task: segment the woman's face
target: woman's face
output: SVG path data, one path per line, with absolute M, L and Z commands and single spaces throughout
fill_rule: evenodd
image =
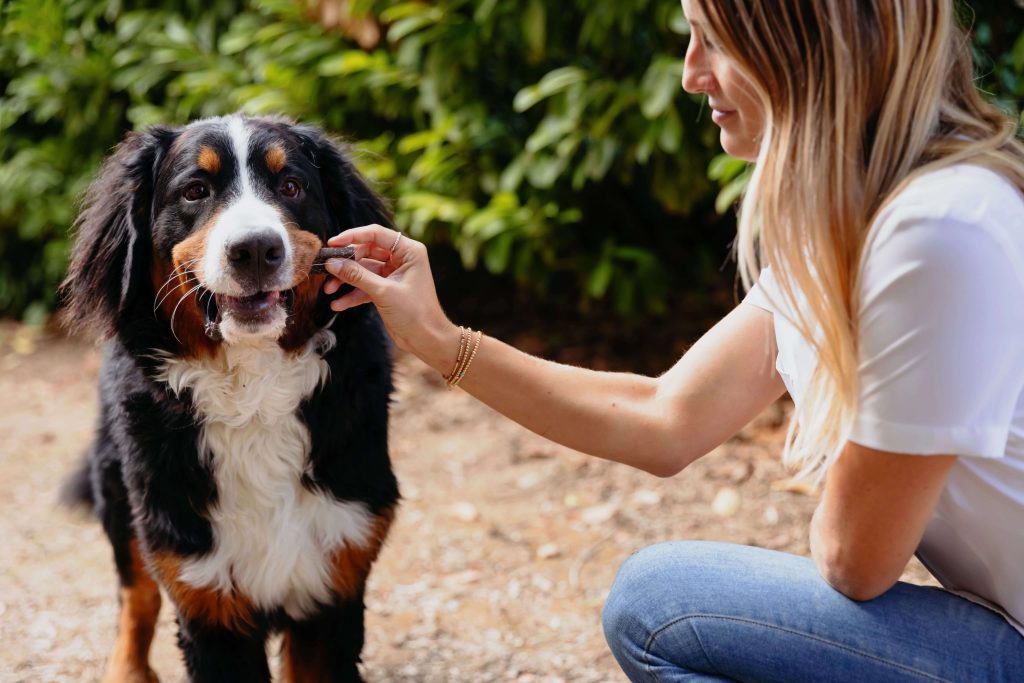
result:
M 706 18 L 700 11 L 695 0 L 682 0 L 682 7 L 691 27 L 691 36 L 685 59 L 685 67 L 681 86 L 688 92 L 706 94 L 712 111 L 712 119 L 721 129 L 721 143 L 724 150 L 732 156 L 749 161 L 757 159 L 764 123 L 763 113 L 747 80 L 740 74 L 727 56 L 723 54 L 708 32 L 709 25 Z

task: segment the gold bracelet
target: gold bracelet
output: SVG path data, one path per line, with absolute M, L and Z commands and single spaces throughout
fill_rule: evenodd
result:
M 453 388 L 457 383 L 457 379 L 465 366 L 472 344 L 472 339 L 473 331 L 467 327 L 460 327 L 460 347 L 457 362 L 451 373 L 445 377 L 446 383 L 449 389 Z
M 459 326 L 459 355 L 456 356 L 455 363 L 451 373 L 442 376 L 445 382 L 450 382 L 462 366 L 462 362 L 466 356 L 466 328 Z
M 472 349 L 459 371 L 448 380 L 448 385 L 450 389 L 456 387 L 465 375 L 469 368 L 479 348 L 483 334 L 480 330 L 473 334 L 473 342 Z
M 460 326 L 460 344 L 455 364 L 452 370 L 449 374 L 444 376 L 445 381 L 450 383 L 452 379 L 456 376 L 466 358 L 468 345 L 467 343 L 469 330 L 467 328 Z

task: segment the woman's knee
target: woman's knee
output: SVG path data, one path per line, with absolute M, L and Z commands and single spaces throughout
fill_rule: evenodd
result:
M 622 646 L 624 640 L 643 646 L 642 642 L 658 624 L 667 594 L 670 590 L 678 598 L 691 582 L 687 580 L 687 558 L 703 554 L 700 542 L 667 542 L 646 547 L 631 555 L 619 569 L 602 612 L 602 624 L 607 641 L 613 650 Z
M 669 653 L 675 667 L 685 666 L 691 659 L 685 653 L 699 650 L 699 645 L 690 646 L 685 642 L 688 629 L 671 628 L 671 634 L 665 631 L 693 606 L 707 587 L 700 574 L 715 551 L 714 544 L 698 542 L 668 542 L 647 547 L 631 555 L 619 569 L 602 614 L 602 624 L 607 643 L 622 668 L 633 681 L 649 680 L 651 667 L 659 668 L 666 663 Z M 662 652 L 665 635 L 669 635 L 672 653 Z

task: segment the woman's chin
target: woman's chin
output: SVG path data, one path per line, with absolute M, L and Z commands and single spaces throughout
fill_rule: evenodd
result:
M 747 137 L 733 134 L 723 128 L 721 131 L 720 140 L 723 150 L 732 157 L 750 162 L 756 161 L 759 151 L 758 146 L 755 141 Z

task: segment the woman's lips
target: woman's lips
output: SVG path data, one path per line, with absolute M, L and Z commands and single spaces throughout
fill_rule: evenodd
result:
M 720 126 L 731 118 L 735 116 L 736 111 L 728 111 L 713 109 L 712 118 L 714 123 Z

